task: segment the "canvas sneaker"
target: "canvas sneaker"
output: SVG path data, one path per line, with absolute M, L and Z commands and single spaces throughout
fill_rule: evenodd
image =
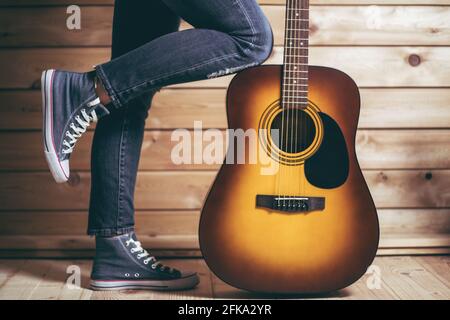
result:
M 95 91 L 95 73 L 80 73 L 52 70 L 47 70 L 42 73 L 41 82 L 41 86 L 43 105 L 43 135 L 45 156 L 51 172 L 56 182 L 60 183 L 65 182 L 69 179 L 70 173 L 69 159 L 79 138 L 84 134 L 89 126 L 103 116 L 109 113 L 108 109 L 102 105 Z
M 199 276 L 194 272 L 183 272 L 165 265 L 152 256 L 144 249 L 143 249 L 134 232 L 124 235 L 108 238 L 96 237 L 96 255 L 91 275 L 91 289 L 96 290 L 113 290 L 136 289 L 159 290 L 182 290 L 194 288 L 199 282 Z

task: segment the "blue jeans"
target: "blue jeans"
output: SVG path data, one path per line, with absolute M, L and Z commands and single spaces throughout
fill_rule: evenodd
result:
M 268 21 L 255 0 L 116 0 L 113 27 L 112 60 L 95 68 L 98 76 L 112 100 L 111 115 L 100 119 L 95 131 L 91 158 L 92 179 L 89 216 L 88 235 L 112 236 L 134 231 L 134 192 L 145 123 L 153 95 L 163 86 L 217 77 L 233 73 L 263 63 L 271 53 L 273 42 L 272 30 Z M 180 17 L 196 28 L 178 32 Z

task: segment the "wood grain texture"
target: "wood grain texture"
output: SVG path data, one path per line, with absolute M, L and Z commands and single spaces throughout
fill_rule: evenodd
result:
M 0 299 L 40 299 L 63 300 L 112 300 L 141 299 L 145 300 L 172 299 L 260 299 L 269 297 L 239 290 L 224 283 L 209 271 L 203 260 L 199 259 L 170 259 L 162 262 L 177 268 L 198 271 L 201 280 L 200 285 L 193 290 L 178 292 L 166 292 L 136 291 L 130 290 L 118 292 L 94 292 L 88 289 L 89 277 L 92 262 L 88 260 L 34 260 L 0 260 Z M 450 286 L 448 282 L 450 278 L 450 258 L 446 256 L 426 256 L 422 257 L 377 257 L 372 265 L 380 272 L 381 278 L 380 288 L 371 288 L 367 285 L 373 280 L 373 274 L 367 273 L 357 282 L 351 286 L 342 290 L 325 295 L 314 297 L 288 297 L 292 299 L 330 299 L 334 300 L 363 299 L 411 299 L 415 300 L 432 299 L 439 299 L 448 300 L 450 293 Z M 77 289 L 69 289 L 66 283 L 67 268 L 72 265 L 80 266 L 81 272 L 81 287 Z
M 34 236 L 84 235 L 87 227 L 87 211 L 64 211 L 58 210 L 56 211 L 0 211 L 0 234 L 8 236 L 19 236 L 24 235 Z M 413 234 L 429 235 L 450 233 L 450 209 L 379 209 L 378 213 L 382 236 Z M 145 236 L 196 236 L 198 230 L 199 210 L 182 210 L 178 211 L 166 210 L 141 210 L 136 212 L 136 229 L 139 234 Z
M 359 130 L 357 136 L 357 148 L 360 165 L 364 169 L 443 169 L 450 168 L 450 130 Z M 207 150 L 209 142 L 199 142 L 205 162 L 200 164 L 190 163 L 176 165 L 171 158 L 172 149 L 181 142 L 177 139 L 172 138 L 172 131 L 150 130 L 145 133 L 139 170 L 213 170 L 219 167 L 222 156 L 218 162 Z M 47 171 L 47 164 L 42 151 L 40 132 L 0 132 L 0 171 Z M 93 132 L 88 132 L 77 145 L 76 152 L 71 159 L 71 170 L 90 170 L 90 154 Z M 225 139 L 225 132 L 220 130 L 221 136 Z M 190 153 L 194 154 L 194 145 L 192 144 Z M 188 132 L 193 137 L 193 130 Z M 216 164 L 206 164 L 212 162 Z
M 450 109 L 447 104 L 450 99 L 450 89 L 440 88 L 361 88 L 361 109 L 359 129 L 414 128 L 450 128 Z M 146 129 L 194 128 L 194 121 L 202 121 L 203 128 L 226 128 L 225 101 L 226 89 L 164 89 L 155 95 L 146 125 Z M 38 90 L 9 90 L 0 92 L 0 130 L 32 130 L 41 129 L 41 96 Z
M 358 154 L 378 204 L 383 246 L 377 254 L 399 254 L 450 253 L 448 244 L 449 224 L 449 151 L 448 143 L 450 124 L 450 65 L 449 0 L 311 0 L 312 7 L 311 60 L 313 64 L 326 65 L 341 69 L 354 77 L 361 89 L 362 104 L 358 138 Z M 76 3 L 82 6 L 83 30 L 69 33 L 65 28 L 66 6 L 74 3 L 66 0 L 0 0 L 0 198 L 0 236 L 7 236 L 11 244 L 27 235 L 22 244 L 35 249 L 0 250 L 0 256 L 92 256 L 92 250 L 82 250 L 86 242 L 72 242 L 70 236 L 84 236 L 89 182 L 89 151 L 91 134 L 83 139 L 72 159 L 75 174 L 70 185 L 55 186 L 45 168 L 39 140 L 41 124 L 39 82 L 41 69 L 52 67 L 82 71 L 90 69 L 93 64 L 109 60 L 112 7 L 114 0 L 81 0 Z M 204 166 L 188 166 L 174 167 L 168 160 L 170 145 L 168 128 L 192 128 L 195 119 L 203 121 L 204 128 L 226 128 L 225 99 L 226 88 L 232 76 L 185 84 L 162 90 L 155 98 L 147 125 L 137 197 L 139 208 L 137 215 L 139 233 L 145 235 L 148 243 L 160 247 L 159 252 L 165 255 L 199 255 L 198 249 L 182 249 L 196 246 L 196 232 L 199 209 L 217 168 Z M 276 44 L 282 46 L 284 8 L 285 0 L 259 0 L 272 23 Z M 277 45 L 268 63 L 281 63 L 282 47 Z M 167 192 L 174 189 L 185 195 L 172 204 Z M 418 54 L 422 61 L 416 68 L 410 65 L 408 59 L 411 54 Z M 67 239 L 58 240 L 59 249 L 50 250 L 52 238 L 69 234 Z M 162 182 L 162 190 L 156 190 L 153 186 L 155 179 Z M 37 297 L 58 297 L 52 294 Z M 354 287 L 359 292 L 365 288 Z M 200 169 L 207 172 L 191 171 Z
M 39 172 L 23 173 L 12 172 L 0 174 L 0 201 L 2 210 L 85 210 L 88 206 L 90 176 L 89 172 L 80 172 L 73 175 L 69 184 L 55 184 L 50 173 Z M 450 170 L 365 170 L 364 174 L 378 208 L 450 208 L 450 196 L 448 182 L 450 178 Z M 149 172 L 141 171 L 138 176 L 135 201 L 137 209 L 170 209 L 185 210 L 198 209 L 202 206 L 205 195 L 211 184 L 216 173 L 215 171 L 189 171 L 169 172 L 161 171 Z M 174 192 L 180 196 L 173 197 Z
M 40 254 L 50 257 L 49 249 L 60 256 L 63 250 L 69 250 L 67 256 L 84 256 L 91 257 L 93 253 L 93 240 L 85 235 L 87 226 L 87 211 L 15 211 L 13 212 L 0 212 L 0 232 L 1 236 L 0 257 L 8 256 L 15 249 L 20 251 L 14 253 L 16 257 L 30 255 L 29 251 L 38 248 L 45 251 Z M 381 230 L 380 254 L 390 254 L 389 249 L 398 248 L 391 253 L 398 254 L 402 249 L 405 254 L 412 244 L 416 250 L 421 250 L 424 254 L 430 247 L 446 248 L 450 242 L 450 226 L 449 209 L 381 209 L 378 211 Z M 199 210 L 183 211 L 137 211 L 136 216 L 137 227 L 136 231 L 147 247 L 158 250 L 158 254 L 167 255 L 163 250 L 175 249 L 169 255 L 186 255 L 188 250 L 199 250 L 197 233 L 199 218 Z
M 335 68 L 347 73 L 362 87 L 450 87 L 450 62 L 448 58 L 450 54 L 450 47 L 423 47 L 418 46 L 408 47 L 372 47 L 310 47 L 310 64 Z M 109 48 L 35 48 L 25 49 L 0 49 L 0 69 L 4 72 L 0 73 L 0 89 L 24 89 L 37 88 L 40 84 L 40 78 L 42 70 L 49 68 L 78 71 L 89 71 L 94 65 L 109 61 L 110 52 Z M 193 88 L 225 88 L 233 76 L 226 76 L 218 78 L 193 82 L 179 85 L 174 87 Z M 271 57 L 264 64 L 281 64 L 283 50 L 279 47 L 275 47 Z M 408 61 L 410 55 L 418 55 L 421 59 L 421 64 L 415 67 L 410 65 Z
M 310 45 L 437 45 L 450 44 L 450 23 L 447 17 L 450 13 L 450 8 L 445 6 L 343 6 L 318 6 L 311 9 L 310 34 Z M 74 46 L 78 47 L 101 46 L 111 46 L 113 7 L 91 6 L 82 7 L 82 23 L 81 30 L 70 30 L 66 28 L 66 6 L 51 7 L 11 8 L 5 8 L 0 11 L 0 47 L 31 47 L 35 46 L 54 47 L 61 47 Z M 284 39 L 284 26 L 285 10 L 284 6 L 262 6 L 263 9 L 270 21 L 273 29 L 275 45 L 283 45 Z M 182 30 L 193 27 L 183 22 L 181 26 Z
M 21 235 L 20 237 L 16 236 L 0 236 L 0 258 L 4 252 L 15 250 L 71 250 L 95 250 L 95 243 L 92 237 L 85 235 Z M 379 250 L 385 250 L 389 255 L 389 249 L 393 249 L 397 250 L 395 254 L 408 254 L 408 250 L 402 251 L 404 249 L 422 249 L 421 254 L 426 254 L 427 248 L 448 248 L 450 245 L 450 237 L 446 234 L 435 234 L 423 233 L 406 234 L 400 233 L 394 234 L 382 235 L 379 244 Z M 148 236 L 146 235 L 138 237 L 144 246 L 150 248 L 160 251 L 174 250 L 173 255 L 182 256 L 186 256 L 183 254 L 176 254 L 176 250 L 199 250 L 199 244 L 197 235 L 167 236 Z M 414 242 L 414 246 L 410 245 Z M 88 257 L 92 257 L 92 253 Z M 21 257 L 19 253 L 18 257 Z

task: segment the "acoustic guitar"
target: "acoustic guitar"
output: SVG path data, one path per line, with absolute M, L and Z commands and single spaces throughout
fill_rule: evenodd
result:
M 237 74 L 230 84 L 227 95 L 227 114 L 229 129 L 241 129 L 245 132 L 256 131 L 258 158 L 253 164 L 248 161 L 223 164 L 206 198 L 200 219 L 199 236 L 201 250 L 208 266 L 220 279 L 233 286 L 250 291 L 270 293 L 317 293 L 334 291 L 352 284 L 364 274 L 374 258 L 378 247 L 379 227 L 376 209 L 360 168 L 355 150 L 355 139 L 359 115 L 360 97 L 357 85 L 347 74 L 332 68 L 308 65 L 309 26 L 309 0 L 287 0 L 284 60 L 283 65 L 264 65 L 247 69 Z M 233 137 L 228 143 L 227 160 L 236 156 L 239 151 Z

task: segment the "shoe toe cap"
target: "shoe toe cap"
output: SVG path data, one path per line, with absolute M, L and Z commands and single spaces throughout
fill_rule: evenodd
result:
M 70 170 L 69 161 L 68 159 L 60 162 L 63 175 L 64 175 L 66 180 L 68 180 L 70 176 Z
M 190 271 L 183 271 L 185 272 L 181 272 L 181 277 L 185 278 L 190 277 L 197 277 L 198 279 L 198 274 L 196 272 Z

